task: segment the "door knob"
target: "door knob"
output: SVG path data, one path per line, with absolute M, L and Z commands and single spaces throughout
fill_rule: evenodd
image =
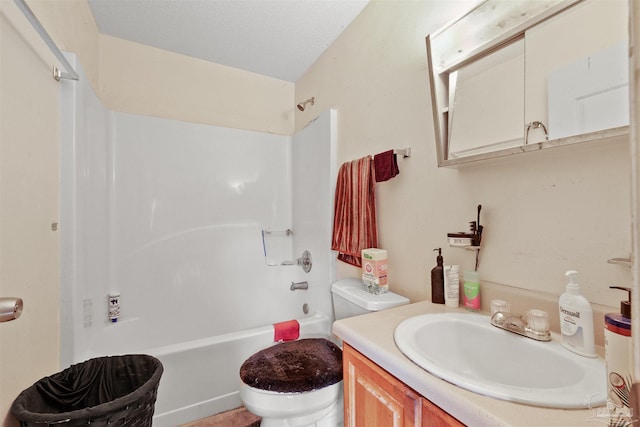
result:
M 23 302 L 21 298 L 11 297 L 2 297 L 0 300 L 0 322 L 4 322 L 12 320 L 19 318 L 22 312 L 23 308 Z

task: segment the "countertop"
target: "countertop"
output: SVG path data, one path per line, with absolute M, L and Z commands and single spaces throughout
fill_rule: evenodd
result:
M 473 427 L 480 426 L 558 426 L 569 427 L 606 425 L 609 419 L 601 417 L 605 407 L 580 410 L 567 410 L 543 408 L 505 401 L 471 392 L 456 386 L 430 374 L 413 363 L 396 348 L 393 336 L 396 326 L 405 319 L 419 314 L 449 312 L 464 312 L 463 308 L 450 308 L 424 301 L 395 308 L 335 321 L 332 328 L 334 334 L 404 383 L 463 423 Z

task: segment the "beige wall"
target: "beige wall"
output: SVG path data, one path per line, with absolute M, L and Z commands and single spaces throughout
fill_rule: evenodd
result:
M 465 2 L 435 1 L 374 0 L 357 19 L 296 84 L 296 100 L 316 96 L 317 104 L 296 116 L 296 129 L 300 128 L 317 113 L 332 106 L 339 111 L 338 163 L 393 148 L 412 147 L 413 157 L 399 160 L 400 176 L 376 186 L 380 245 L 389 251 L 389 277 L 391 289 L 409 297 L 414 301 L 430 298 L 430 270 L 435 264 L 434 248 L 442 247 L 445 264 L 460 264 L 463 269 L 472 269 L 475 261 L 473 252 L 447 247 L 446 232 L 467 230 L 469 221 L 475 219 L 477 204 L 483 205 L 481 222 L 486 226 L 479 267 L 483 280 L 558 295 L 564 291 L 566 269 L 577 269 L 585 293 L 590 300 L 613 306 L 625 296 L 607 289 L 613 283 L 631 285 L 630 268 L 607 264 L 607 258 L 630 256 L 629 152 L 627 138 L 603 144 L 591 144 L 528 154 L 521 157 L 454 168 L 437 168 L 424 37 L 458 15 Z M 360 271 L 340 263 L 339 276 L 358 276 Z
M 77 55 L 90 79 L 94 88 L 109 109 L 116 111 L 278 134 L 289 135 L 293 132 L 294 114 L 294 83 L 252 73 L 99 34 L 98 30 L 86 0 L 29 0 L 29 5 L 61 49 L 71 51 Z
M 59 365 L 59 275 L 58 254 L 59 232 L 52 230 L 52 223 L 58 221 L 59 94 L 58 83 L 52 78 L 50 65 L 23 35 L 20 23 L 12 22 L 5 13 L 5 3 L 0 6 L 0 297 L 21 297 L 24 302 L 24 314 L 17 320 L 0 324 L 0 424 L 13 425 L 6 417 L 9 406 L 20 391 L 29 386 L 36 380 L 57 370 Z
M 256 131 L 286 135 L 292 134 L 294 113 L 294 84 L 284 81 L 236 69 L 107 36 L 100 35 L 100 97 L 110 110 Z

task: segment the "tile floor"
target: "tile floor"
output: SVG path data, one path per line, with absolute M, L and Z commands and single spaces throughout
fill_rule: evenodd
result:
M 235 409 L 212 416 L 207 418 L 182 425 L 181 427 L 259 427 L 260 423 L 260 418 L 250 412 L 243 407 L 240 407 Z

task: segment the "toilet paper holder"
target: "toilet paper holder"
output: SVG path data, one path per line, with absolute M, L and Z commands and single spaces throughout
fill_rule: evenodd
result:
M 5 322 L 13 320 L 19 318 L 22 313 L 23 309 L 23 301 L 21 298 L 13 297 L 0 297 L 0 322 Z

